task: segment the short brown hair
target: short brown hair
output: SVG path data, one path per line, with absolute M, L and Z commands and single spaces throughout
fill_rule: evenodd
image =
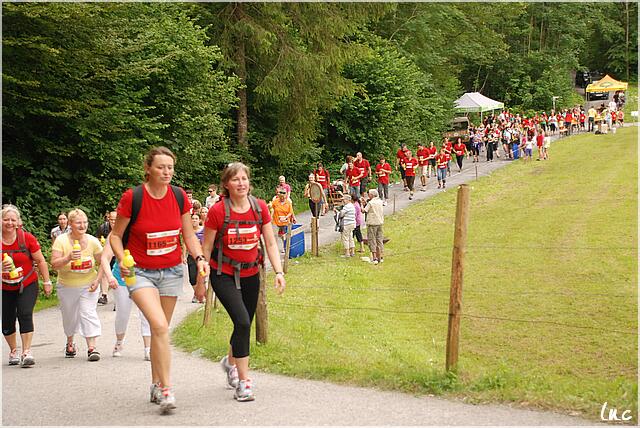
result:
M 172 158 L 175 164 L 176 160 L 176 156 L 171 150 L 166 147 L 162 146 L 151 148 L 145 157 L 144 164 L 147 168 L 150 168 L 152 164 L 155 157 L 159 155 L 164 155 L 168 156 Z M 145 181 L 148 180 L 148 175 L 145 171 Z
M 222 195 L 229 198 L 229 193 L 227 188 L 225 186 L 231 179 L 241 171 L 244 171 L 249 179 L 250 181 L 250 170 L 248 166 L 241 162 L 232 162 L 227 165 L 224 169 L 221 176 L 221 180 L 220 187 Z M 251 193 L 251 185 L 248 192 Z

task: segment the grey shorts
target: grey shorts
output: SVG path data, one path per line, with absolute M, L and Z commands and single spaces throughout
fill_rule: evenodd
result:
M 135 291 L 144 288 L 156 288 L 159 292 L 159 296 L 164 296 L 177 297 L 182 295 L 184 265 L 181 263 L 173 267 L 158 269 L 153 269 L 135 268 L 136 282 L 133 286 L 127 287 L 130 296 Z

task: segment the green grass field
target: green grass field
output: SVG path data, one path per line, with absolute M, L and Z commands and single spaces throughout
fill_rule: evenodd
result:
M 552 409 L 597 420 L 603 403 L 619 409 L 631 409 L 637 422 L 638 315 L 637 268 L 637 128 L 633 126 L 608 135 L 578 135 L 552 144 L 550 161 L 516 162 L 472 183 L 470 220 L 464 283 L 459 368 L 457 376 L 445 372 L 445 349 L 456 189 L 416 204 L 385 221 L 385 233 L 390 239 L 383 264 L 374 266 L 355 259 L 341 259 L 338 244 L 323 247 L 319 260 L 305 255 L 287 274 L 288 289 L 282 297 L 269 290 L 269 340 L 267 345 L 252 345 L 251 368 L 266 372 L 423 394 L 435 394 L 478 402 L 508 402 L 527 407 Z M 203 355 L 214 360 L 225 354 L 232 325 L 222 308 L 207 329 L 201 328 L 202 311 L 191 316 L 174 332 L 174 342 L 187 351 L 204 348 Z

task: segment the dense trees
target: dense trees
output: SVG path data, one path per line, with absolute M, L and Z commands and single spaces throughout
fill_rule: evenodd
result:
M 311 163 L 321 159 L 329 163 L 360 149 L 370 156 L 393 151 L 399 143 L 436 139 L 452 116 L 451 102 L 464 91 L 476 90 L 518 109 L 550 109 L 552 95 L 561 95 L 560 106 L 575 101 L 570 71 L 584 67 L 601 70 L 621 79 L 637 80 L 637 3 L 606 3 L 3 3 L 3 200 L 16 203 L 26 211 L 27 228 L 42 233 L 49 228 L 57 210 L 79 205 L 88 210 L 93 221 L 115 204 L 122 191 L 140 180 L 143 153 L 150 145 L 164 144 L 178 153 L 177 183 L 202 191 L 209 182 L 217 180 L 222 164 L 241 157 L 255 168 L 257 192 L 270 188 L 280 172 L 302 182 Z

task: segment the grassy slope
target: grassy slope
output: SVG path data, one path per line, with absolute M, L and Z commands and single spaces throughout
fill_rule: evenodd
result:
M 466 315 L 552 322 L 580 327 L 468 317 L 463 319 L 458 377 L 445 373 L 444 364 L 455 196 L 454 189 L 415 205 L 386 220 L 385 233 L 390 238 L 384 263 L 376 267 L 357 260 L 338 259 L 338 245 L 324 247 L 318 262 L 306 256 L 287 275 L 288 289 L 284 296 L 269 295 L 269 344 L 252 347 L 252 368 L 297 376 L 414 392 L 463 397 L 473 401 L 508 401 L 530 406 L 575 411 L 596 419 L 604 401 L 619 409 L 632 409 L 637 421 L 637 127 L 602 136 L 576 136 L 552 145 L 550 161 L 514 164 L 474 183 L 462 309 Z M 214 316 L 210 329 L 200 329 L 201 312 L 190 317 L 175 333 L 175 342 L 187 350 L 204 348 L 204 355 L 215 359 L 224 354 L 232 325 L 223 309 Z

